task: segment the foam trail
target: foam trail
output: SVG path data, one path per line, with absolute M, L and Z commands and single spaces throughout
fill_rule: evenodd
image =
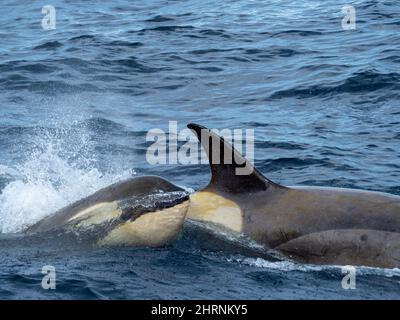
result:
M 337 271 L 341 272 L 343 266 L 333 265 L 324 265 L 302 264 L 287 260 L 279 261 L 268 261 L 264 259 L 260 258 L 246 258 L 242 259 L 240 258 L 238 259 L 230 259 L 233 261 L 247 265 L 260 268 L 273 269 L 284 271 L 296 271 L 307 272 L 330 271 Z M 396 268 L 392 269 L 382 268 L 367 267 L 361 266 L 355 266 L 358 275 L 376 275 L 383 276 L 387 277 L 400 276 L 400 269 Z

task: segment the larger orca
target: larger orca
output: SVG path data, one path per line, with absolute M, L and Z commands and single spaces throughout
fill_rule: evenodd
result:
M 99 246 L 121 246 L 154 247 L 163 246 L 176 238 L 182 228 L 187 211 L 189 201 L 188 192 L 164 179 L 156 176 L 141 176 L 122 181 L 105 188 L 52 214 L 29 227 L 23 232 L 27 235 L 42 235 L 51 233 L 53 235 L 71 235 L 77 240 Z
M 221 226 L 233 232 L 246 235 L 261 244 L 274 249 L 295 260 L 305 263 L 347 265 L 360 265 L 391 268 L 400 266 L 400 196 L 378 192 L 339 188 L 299 186 L 285 186 L 275 183 L 267 178 L 260 172 L 225 140 L 207 128 L 194 124 L 187 125 L 198 137 L 208 155 L 212 177 L 208 186 L 190 196 L 190 205 L 187 216 L 190 219 L 204 221 Z M 247 174 L 237 174 L 240 168 L 250 168 Z M 232 161 L 224 161 L 227 155 Z

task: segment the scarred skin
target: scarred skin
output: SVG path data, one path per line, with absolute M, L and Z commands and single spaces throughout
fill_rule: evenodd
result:
M 194 210 L 189 206 L 188 218 L 220 223 L 227 227 L 237 226 L 234 231 L 243 233 L 259 243 L 276 250 L 298 261 L 318 264 L 361 265 L 392 268 L 400 266 L 400 196 L 377 192 L 351 189 L 297 186 L 287 187 L 276 184 L 266 178 L 254 168 L 251 174 L 246 176 L 237 176 L 235 169 L 238 165 L 252 167 L 231 145 L 204 127 L 193 125 L 188 126 L 200 137 L 202 133 L 207 139 L 220 139 L 221 154 L 232 152 L 237 160 L 230 164 L 224 164 L 221 158 L 218 165 L 210 159 L 212 176 L 211 182 L 206 188 L 191 196 L 192 201 L 196 206 Z M 216 194 L 219 198 L 219 205 L 212 209 L 207 203 L 207 215 L 201 210 L 202 202 L 206 205 L 204 194 Z M 218 219 L 218 212 L 224 212 L 224 217 L 228 217 L 223 209 L 225 199 L 231 208 L 233 202 L 237 207 L 230 219 Z M 212 153 L 209 146 L 205 146 L 209 158 Z

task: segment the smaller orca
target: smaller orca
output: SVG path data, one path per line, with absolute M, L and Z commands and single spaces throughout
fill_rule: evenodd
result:
M 157 247 L 165 245 L 175 239 L 182 228 L 187 211 L 189 202 L 188 192 L 162 178 L 155 176 L 139 176 L 109 186 L 48 216 L 23 231 L 27 235 L 35 235 L 49 233 L 65 234 L 74 235 L 78 241 L 89 241 L 98 246 L 124 246 Z

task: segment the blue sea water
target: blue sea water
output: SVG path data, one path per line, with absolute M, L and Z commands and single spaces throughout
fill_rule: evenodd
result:
M 217 243 L 188 223 L 177 242 L 165 248 L 153 249 L 114 248 L 90 250 L 64 247 L 56 243 L 38 244 L 10 239 L 6 234 L 18 231 L 60 208 L 114 182 L 134 175 L 157 174 L 188 188 L 197 189 L 207 185 L 210 170 L 204 165 L 150 165 L 146 160 L 146 133 L 153 128 L 168 129 L 168 121 L 177 121 L 180 130 L 190 121 L 214 128 L 255 128 L 255 164 L 270 180 L 289 185 L 313 185 L 360 188 L 400 194 L 400 81 L 400 5 L 398 1 L 351 1 L 356 10 L 356 30 L 342 30 L 342 7 L 348 1 L 288 1 L 212 0 L 86 1 L 58 0 L 42 1 L 2 0 L 0 6 L 0 225 L 0 299 L 219 299 L 400 299 L 400 271 L 371 268 L 357 268 L 357 289 L 345 291 L 341 285 L 343 276 L 339 267 L 312 266 L 249 256 Z M 57 273 L 57 290 L 42 290 L 42 268 L 45 264 L 55 266 Z M 42 30 L 42 7 L 47 4 L 56 7 L 56 30 Z

